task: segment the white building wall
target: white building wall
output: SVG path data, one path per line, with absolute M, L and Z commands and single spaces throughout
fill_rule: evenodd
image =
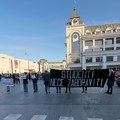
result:
M 39 71 L 39 67 L 38 63 L 22 59 L 15 59 L 12 57 L 2 54 L 0 54 L 0 74 L 5 73 L 11 73 L 9 74 L 16 73 L 20 73 L 29 72 L 29 70 L 37 72 Z M 16 67 L 15 61 L 17 61 L 17 65 Z

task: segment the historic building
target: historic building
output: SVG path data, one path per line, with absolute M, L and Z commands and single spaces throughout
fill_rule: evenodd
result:
M 47 60 L 43 58 L 44 59 L 40 59 L 39 63 L 38 61 L 39 65 L 40 69 L 39 67 L 41 73 L 45 72 L 45 70 L 50 71 L 50 69 L 53 69 L 62 70 L 66 69 L 66 61 L 65 60 L 61 61 L 58 61 L 54 62 L 56 61 L 52 62 L 48 62 L 48 60 Z
M 120 24 L 110 24 L 91 26 L 86 26 L 77 13 L 76 8 L 74 8 L 73 14 L 70 19 L 66 26 L 66 45 L 67 53 L 66 57 L 67 61 L 67 68 L 72 69 L 90 69 L 109 68 L 120 68 Z

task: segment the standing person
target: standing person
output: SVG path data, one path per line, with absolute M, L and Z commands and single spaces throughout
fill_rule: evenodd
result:
M 50 87 L 49 89 L 50 79 L 50 75 L 47 70 L 46 72 L 45 70 L 45 74 L 44 72 L 43 77 L 45 88 L 46 95 L 48 93 L 50 93 Z
M 13 76 L 13 82 L 15 87 L 16 81 L 15 74 L 13 74 L 12 78 Z
M 111 69 L 110 69 L 107 83 L 108 88 L 106 92 L 104 93 L 111 94 L 112 94 L 113 90 L 113 87 L 112 87 L 114 84 L 115 79 L 114 76 L 114 71 Z
M 24 92 L 28 92 L 28 77 L 26 72 L 25 72 L 22 77 L 24 78 L 22 78 L 23 80 L 23 84 Z
M 14 86 L 13 79 L 9 74 L 4 74 L 1 79 L 3 84 L 6 85 L 7 89 L 7 92 L 10 92 L 10 86 Z
M 20 80 L 19 76 L 20 78 L 19 74 L 16 74 L 15 76 L 16 82 L 17 85 L 19 83 L 20 85 Z
M 84 84 L 86 83 L 82 83 L 82 89 L 83 91 L 81 92 L 85 93 L 83 92 L 87 93 L 87 85 Z
M 31 75 L 31 79 L 33 83 L 33 86 L 34 92 L 38 92 L 38 85 L 37 84 L 38 78 L 36 73 L 32 73 Z
M 61 93 L 61 86 L 57 86 L 56 89 L 56 93 Z
M 63 82 L 65 89 L 66 87 L 65 93 L 68 93 L 68 90 L 70 94 L 71 92 L 71 87 L 67 84 L 69 83 L 68 79 L 64 79 L 64 82 Z
M 87 93 L 87 86 L 85 81 L 85 79 L 82 83 L 82 90 L 83 94 L 84 92 Z M 84 68 L 82 71 L 84 75 L 85 75 L 86 70 Z M 84 80 L 85 78 L 85 76 L 83 76 Z

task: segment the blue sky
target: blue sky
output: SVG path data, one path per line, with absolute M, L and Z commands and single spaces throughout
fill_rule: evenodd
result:
M 69 20 L 72 15 L 73 11 L 74 4 L 73 0 L 0 0 L 0 53 L 6 54 L 15 58 L 16 58 L 26 59 L 25 53 L 29 54 L 28 59 L 38 62 L 40 58 L 45 58 L 49 61 L 61 61 L 65 59 L 66 53 L 66 49 L 64 43 L 66 42 L 65 35 L 65 28 L 66 24 Z M 76 0 L 76 5 L 77 11 L 82 20 L 84 21 L 86 25 L 96 25 L 103 24 L 120 23 L 120 14 L 119 12 L 120 0 Z

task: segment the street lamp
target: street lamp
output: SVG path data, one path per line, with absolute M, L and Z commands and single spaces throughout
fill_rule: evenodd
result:
M 25 53 L 25 54 L 27 57 L 26 57 L 28 65 L 28 73 L 29 71 L 29 59 L 27 58 L 29 57 L 28 53 Z

